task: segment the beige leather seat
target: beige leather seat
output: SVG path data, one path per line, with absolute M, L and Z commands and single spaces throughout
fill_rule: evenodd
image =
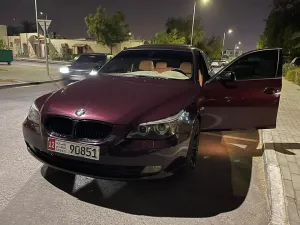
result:
M 167 63 L 165 62 L 158 62 L 157 61 L 155 70 L 160 73 L 167 71 L 168 71 Z
M 179 69 L 185 73 L 190 79 L 192 75 L 192 64 L 188 62 L 185 62 L 181 63 L 181 64 Z
M 153 61 L 149 60 L 144 60 L 140 62 L 139 66 L 139 70 L 142 71 L 154 71 L 154 65 Z

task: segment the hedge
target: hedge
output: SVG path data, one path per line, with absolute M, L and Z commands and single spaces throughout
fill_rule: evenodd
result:
M 293 68 L 287 71 L 285 76 L 287 80 L 288 80 L 298 85 L 300 85 L 300 68 L 298 67 L 294 68 Z

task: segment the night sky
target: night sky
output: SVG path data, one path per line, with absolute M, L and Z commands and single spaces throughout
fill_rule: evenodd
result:
M 48 19 L 52 19 L 53 21 L 49 29 L 69 38 L 78 38 L 87 37 L 84 17 L 89 14 L 95 12 L 97 6 L 101 5 L 106 8 L 109 12 L 119 11 L 123 11 L 134 35 L 147 39 L 155 33 L 163 30 L 165 22 L 169 17 L 183 17 L 192 15 L 193 7 L 193 0 L 37 0 L 38 4 L 38 10 L 48 14 Z M 226 47 L 231 48 L 240 40 L 243 44 L 243 49 L 247 51 L 255 48 L 258 39 L 263 30 L 264 26 L 263 20 L 267 19 L 269 11 L 271 10 L 272 0 L 211 0 L 210 4 L 203 6 L 198 4 L 197 11 L 197 16 L 201 16 L 204 28 L 207 35 L 222 35 L 225 30 L 232 28 L 234 32 L 226 41 Z M 35 15 L 34 0 L 5 0 L 1 3 L 0 12 L 0 24 L 17 24 L 24 20 L 35 20 Z

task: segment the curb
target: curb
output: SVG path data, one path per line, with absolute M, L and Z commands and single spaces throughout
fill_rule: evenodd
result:
M 15 58 L 14 61 L 29 62 L 42 63 L 46 63 L 46 61 L 44 60 L 28 59 L 22 59 L 18 58 L 20 59 Z M 48 63 L 50 64 L 54 64 L 63 65 L 70 64 L 70 62 L 62 61 L 53 61 L 49 60 Z
M 267 142 L 273 142 L 271 133 L 262 130 L 259 134 L 260 134 L 260 139 L 262 140 L 264 153 L 263 152 L 264 167 L 267 185 L 268 191 L 268 197 L 271 216 L 270 221 L 268 225 L 280 225 L 289 224 L 289 221 L 287 209 L 287 205 L 284 192 L 284 185 L 282 177 L 281 172 L 277 158 L 274 145 L 272 144 L 270 148 L 264 144 Z
M 58 82 L 63 80 L 65 79 L 55 79 L 57 80 L 45 81 L 30 82 L 22 83 L 14 84 L 4 85 L 0 86 L 0 90 L 5 89 L 13 88 L 17 87 L 30 86 L 44 84 L 49 83 L 53 83 Z

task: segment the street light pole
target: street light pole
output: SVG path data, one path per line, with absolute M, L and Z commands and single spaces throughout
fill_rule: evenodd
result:
M 35 0 L 35 11 L 36 21 L 36 25 L 38 40 L 38 49 L 37 54 L 38 52 L 38 59 L 40 56 L 40 51 L 41 47 L 40 42 L 39 29 L 38 16 L 37 1 L 38 0 Z
M 222 49 L 222 57 L 224 54 L 224 49 L 226 36 L 226 32 L 224 32 L 223 42 Z
M 224 32 L 223 42 L 222 53 L 221 55 L 223 56 L 224 52 L 225 44 L 226 36 L 226 32 Z M 232 29 L 230 29 L 227 31 L 229 35 L 230 34 L 233 32 Z
M 236 55 L 236 49 L 238 49 L 238 45 L 241 45 L 241 42 L 237 42 L 239 43 L 235 44 L 234 51 L 234 58 Z
M 194 2 L 193 18 L 192 25 L 191 40 L 191 46 L 193 44 L 193 40 L 194 30 L 195 19 L 196 7 L 197 3 L 196 0 Z

